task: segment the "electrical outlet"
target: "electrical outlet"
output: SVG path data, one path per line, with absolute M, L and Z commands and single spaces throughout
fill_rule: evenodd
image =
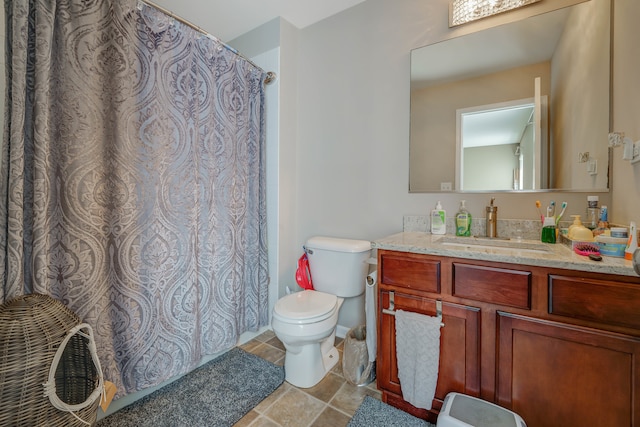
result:
M 584 163 L 588 161 L 589 159 L 589 152 L 583 152 L 579 153 L 579 163 Z
M 452 189 L 452 183 L 450 182 L 441 182 L 441 191 L 451 191 Z

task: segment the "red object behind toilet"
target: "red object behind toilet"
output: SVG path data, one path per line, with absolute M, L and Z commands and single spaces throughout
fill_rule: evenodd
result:
M 300 287 L 306 290 L 314 290 L 312 282 L 312 279 L 309 267 L 309 263 L 306 252 L 298 259 L 298 267 L 296 271 L 296 281 Z

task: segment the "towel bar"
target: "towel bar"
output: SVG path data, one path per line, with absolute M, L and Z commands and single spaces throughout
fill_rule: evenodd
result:
M 394 316 L 396 315 L 395 308 L 395 292 L 390 290 L 389 295 L 389 308 L 385 309 L 381 309 L 383 314 L 388 314 Z M 436 300 L 436 317 L 442 318 L 442 300 Z M 441 321 L 441 327 L 444 327 L 446 325 Z

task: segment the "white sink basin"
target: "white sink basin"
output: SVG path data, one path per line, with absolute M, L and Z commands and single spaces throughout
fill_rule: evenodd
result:
M 549 253 L 551 252 L 548 246 L 542 243 L 518 241 L 512 240 L 471 237 L 445 236 L 438 240 L 439 243 L 446 246 L 451 246 L 464 247 L 474 249 L 483 249 L 500 250 L 512 252 L 513 251 L 537 253 Z

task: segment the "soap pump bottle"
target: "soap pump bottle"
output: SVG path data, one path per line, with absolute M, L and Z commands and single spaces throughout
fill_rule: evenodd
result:
M 455 218 L 456 228 L 456 236 L 470 236 L 471 232 L 472 216 L 465 206 L 465 200 L 461 200 L 460 207 L 457 213 Z
M 567 233 L 567 237 L 571 239 L 573 238 L 573 231 L 575 228 L 579 228 L 584 227 L 581 221 L 581 215 L 571 215 L 572 218 L 574 218 L 573 222 L 568 228 Z
M 431 233 L 438 235 L 444 235 L 446 232 L 446 213 L 442 206 L 440 201 L 438 201 L 435 208 L 431 212 L 430 221 L 431 219 Z

